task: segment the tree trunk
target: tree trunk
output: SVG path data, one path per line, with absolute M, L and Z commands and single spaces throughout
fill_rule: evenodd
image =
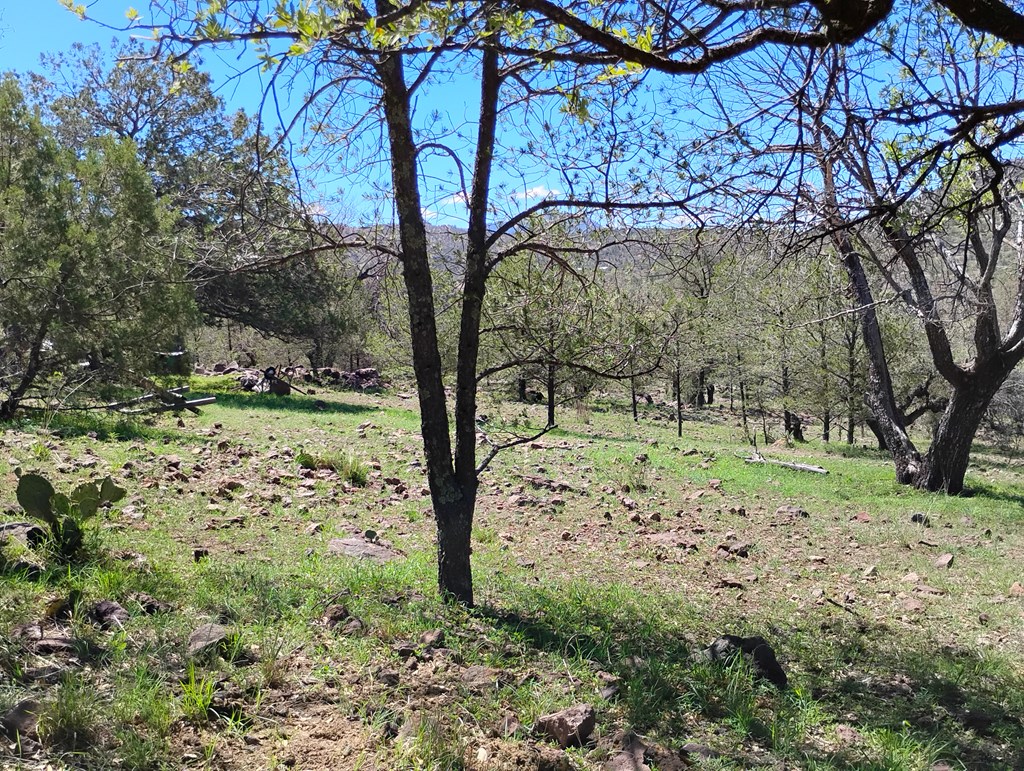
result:
M 517 378 L 517 397 L 519 402 L 525 403 L 527 400 L 527 379 L 523 377 Z
M 915 487 L 932 492 L 941 491 L 954 495 L 962 492 L 972 444 L 981 421 L 991 400 L 1012 369 L 992 362 L 994 366 L 986 367 L 989 371 L 973 376 L 961 387 L 953 389 L 948 404 L 935 429 L 930 447 L 923 459 L 913 481 Z
M 676 409 L 677 437 L 682 438 L 682 407 L 681 384 L 681 374 L 679 365 L 677 362 L 674 375 L 674 386 L 676 401 Z
M 556 415 L 556 374 L 557 368 L 555 362 L 549 362 L 547 366 L 546 388 L 547 410 L 547 423 L 550 427 L 556 425 L 555 419 Z
M 823 415 L 822 420 L 823 425 L 822 432 L 822 438 L 825 443 L 830 442 L 831 424 L 831 410 L 826 410 Z
M 632 416 L 635 423 L 638 422 L 637 394 L 636 390 L 635 377 L 629 377 L 632 409 Z
M 400 255 L 407 294 L 413 359 L 421 417 L 421 430 L 428 479 L 438 532 L 438 569 L 439 589 L 443 597 L 471 605 L 473 601 L 468 538 L 465 532 L 471 525 L 476 493 L 475 486 L 461 485 L 455 473 L 437 333 L 431 270 L 417 175 L 417 148 L 412 128 L 410 97 L 404 77 L 404 67 L 401 53 L 383 53 L 377 64 L 391 155 L 393 186 L 401 249 Z

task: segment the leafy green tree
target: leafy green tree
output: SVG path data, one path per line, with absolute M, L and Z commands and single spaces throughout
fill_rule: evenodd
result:
M 79 147 L 67 147 L 58 142 L 36 113 L 27 106 L 17 81 L 9 76 L 0 81 L 0 253 L 0 419 L 9 419 L 42 382 L 59 375 L 76 385 L 125 378 L 133 367 L 148 370 L 156 350 L 168 348 L 181 338 L 192 316 L 192 301 L 178 263 L 172 257 L 168 236 L 173 217 L 155 198 L 150 177 L 138 161 L 133 143 L 108 137 L 91 138 Z

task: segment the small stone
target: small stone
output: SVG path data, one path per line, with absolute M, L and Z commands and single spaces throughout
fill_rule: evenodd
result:
M 579 704 L 567 709 L 540 717 L 534 725 L 534 731 L 541 735 L 553 740 L 562 747 L 579 746 L 586 742 L 596 725 L 596 715 L 593 707 L 589 704 Z
M 905 575 L 901 580 L 902 582 L 909 583 L 916 583 L 920 581 L 920 576 L 916 573 L 912 572 Z
M 427 631 L 420 635 L 419 640 L 420 645 L 427 647 L 431 647 L 436 648 L 444 646 L 445 636 L 443 629 L 433 629 Z
M 1019 582 L 1015 581 L 1011 586 L 1008 594 L 1012 597 L 1020 597 L 1024 596 L 1024 586 Z
M 324 528 L 323 524 L 319 522 L 310 522 L 306 527 L 303 532 L 307 535 L 314 535 L 322 532 Z
M 322 622 L 328 629 L 333 629 L 343 622 L 347 620 L 351 617 L 347 607 L 340 604 L 337 604 L 327 607 L 322 617 Z
M 189 656 L 196 657 L 217 651 L 226 646 L 231 633 L 227 628 L 221 625 L 211 623 L 202 625 L 193 632 L 189 639 L 187 648 Z
M 500 671 L 496 669 L 480 665 L 474 665 L 467 668 L 462 672 L 461 679 L 464 685 L 471 691 L 485 691 L 497 687 L 500 675 Z
M 877 567 L 878 566 L 872 565 L 865 568 L 862 572 L 862 576 L 865 578 L 869 578 L 874 577 L 878 574 Z
M 937 558 L 933 563 L 936 568 L 945 569 L 949 569 L 954 561 L 954 556 L 950 553 L 944 553 Z
M 129 615 L 128 611 L 116 602 L 109 600 L 102 600 L 95 605 L 90 612 L 90 617 L 103 629 L 108 629 L 115 626 L 122 627 L 129 619 Z
M 572 539 L 572 532 L 566 530 L 561 533 L 561 540 L 568 541 Z
M 781 506 L 776 509 L 775 514 L 777 516 L 785 516 L 793 519 L 806 518 L 810 516 L 808 512 L 797 506 L 787 504 Z
M 0 717 L 0 727 L 8 738 L 13 741 L 17 741 L 21 738 L 37 739 L 37 731 L 38 715 L 42 708 L 40 702 L 33 699 L 25 699 L 18 703 Z

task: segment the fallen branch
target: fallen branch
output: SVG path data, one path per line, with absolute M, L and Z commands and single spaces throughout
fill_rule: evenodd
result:
M 775 465 L 795 470 L 827 475 L 829 471 L 822 467 L 809 464 L 785 462 L 766 458 L 755 450 L 750 457 L 743 459 L 747 463 L 751 463 Z

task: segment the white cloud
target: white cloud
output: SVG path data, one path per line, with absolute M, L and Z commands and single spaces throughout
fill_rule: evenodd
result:
M 561 195 L 561 190 L 550 189 L 543 185 L 538 185 L 523 191 L 511 194 L 510 198 L 517 200 L 527 200 L 547 197 Z
M 439 212 L 433 210 L 425 207 L 421 208 L 421 213 L 424 219 L 429 221 L 433 221 L 439 218 L 440 216 Z

